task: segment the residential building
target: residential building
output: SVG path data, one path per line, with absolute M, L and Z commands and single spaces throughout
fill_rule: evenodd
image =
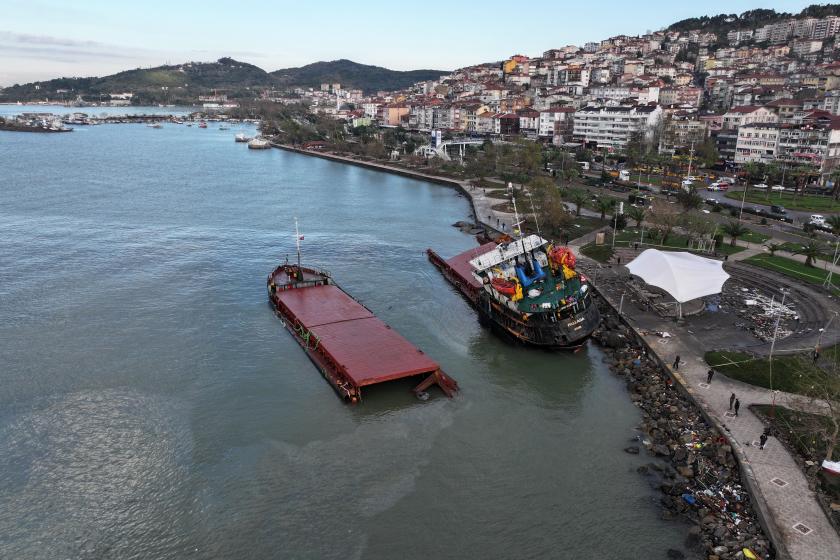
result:
M 624 148 L 633 135 L 640 133 L 650 138 L 662 115 L 662 109 L 657 105 L 636 105 L 634 106 L 589 106 L 579 110 L 574 115 L 573 137 L 575 141 L 581 142 L 596 148 L 605 148 L 619 150 Z
M 769 163 L 775 160 L 777 145 L 779 138 L 779 125 L 775 123 L 753 123 L 744 125 L 738 128 L 737 141 L 734 160 L 738 164 L 754 162 L 763 163 Z
M 773 123 L 778 122 L 778 116 L 772 111 L 764 107 L 750 106 L 734 107 L 723 115 L 723 121 L 722 128 L 726 130 L 736 130 L 745 125 L 756 123 Z

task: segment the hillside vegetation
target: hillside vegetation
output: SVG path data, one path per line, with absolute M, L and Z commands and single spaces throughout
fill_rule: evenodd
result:
M 191 62 L 178 65 L 166 65 L 153 68 L 138 68 L 103 77 L 63 78 L 8 87 L 0 93 L 0 101 L 21 101 L 43 99 L 73 100 L 78 96 L 94 101 L 113 93 L 134 92 L 133 103 L 186 102 L 215 90 L 222 92 L 233 98 L 254 96 L 250 88 L 263 88 L 318 87 L 323 82 L 340 83 L 343 89 L 362 89 L 366 92 L 401 89 L 419 81 L 435 79 L 446 72 L 437 70 L 395 71 L 380 67 L 360 64 L 347 60 L 316 63 L 297 68 L 289 68 L 270 73 L 254 65 L 229 58 L 222 58 L 215 62 Z

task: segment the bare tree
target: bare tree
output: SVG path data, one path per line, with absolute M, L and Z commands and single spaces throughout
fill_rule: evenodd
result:
M 679 211 L 675 206 L 660 200 L 655 200 L 648 215 L 647 221 L 659 227 L 663 231 L 662 242 L 663 245 L 667 244 L 668 237 L 672 233 L 673 229 L 679 225 L 681 221 L 681 216 Z

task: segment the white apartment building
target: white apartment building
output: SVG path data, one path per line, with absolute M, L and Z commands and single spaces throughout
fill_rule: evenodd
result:
M 739 127 L 735 153 L 735 163 L 742 164 L 751 162 L 768 163 L 774 161 L 779 137 L 779 125 L 774 123 L 754 123 Z
M 633 135 L 640 132 L 650 137 L 662 116 L 662 109 L 656 105 L 638 105 L 636 106 L 619 106 L 613 107 L 589 106 L 579 110 L 574 114 L 573 137 L 575 141 L 594 145 L 599 148 L 609 148 L 619 150 L 624 148 Z
M 728 130 L 735 130 L 745 125 L 757 123 L 774 123 L 778 122 L 778 116 L 771 110 L 764 107 L 748 106 L 741 106 L 732 109 L 723 115 L 723 121 L 722 128 Z

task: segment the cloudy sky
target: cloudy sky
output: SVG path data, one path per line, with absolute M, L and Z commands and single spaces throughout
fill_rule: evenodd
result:
M 537 55 L 549 48 L 598 40 L 617 34 L 640 34 L 687 17 L 760 8 L 797 12 L 812 2 L 791 0 L 771 2 L 738 0 L 695 2 L 649 0 L 639 3 L 611 0 L 594 3 L 562 0 L 534 0 L 524 3 L 488 0 L 479 3 L 432 0 L 399 4 L 392 0 L 320 1 L 184 0 L 125 2 L 98 0 L 0 0 L 0 86 L 64 76 L 97 76 L 133 68 L 195 60 L 210 61 L 227 55 L 270 70 L 341 58 L 398 69 L 450 69 L 484 61 L 498 60 L 515 53 Z

